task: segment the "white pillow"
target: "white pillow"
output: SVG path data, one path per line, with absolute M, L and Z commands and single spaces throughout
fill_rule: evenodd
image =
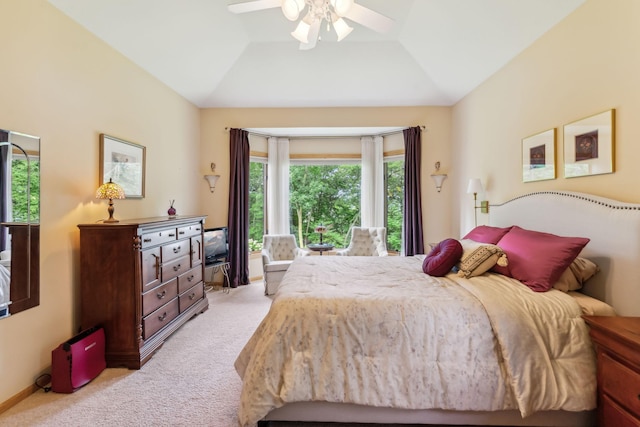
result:
M 508 261 L 506 255 L 501 248 L 496 245 L 483 243 L 468 239 L 459 240 L 463 248 L 463 254 L 457 266 L 459 276 L 469 278 L 483 274 L 497 264 L 501 266 L 508 266 Z

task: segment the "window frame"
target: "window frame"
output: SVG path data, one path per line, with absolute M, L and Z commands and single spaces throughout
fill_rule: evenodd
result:
M 362 157 L 360 153 L 333 153 L 327 152 L 319 153 L 290 153 L 289 158 L 289 167 L 298 166 L 328 166 L 345 165 L 349 164 L 362 166 Z M 398 161 L 405 162 L 405 154 L 404 149 L 394 149 L 383 153 L 384 174 L 384 226 L 388 228 L 389 205 L 388 194 L 388 163 Z M 264 164 L 264 189 L 263 193 L 264 225 L 263 223 L 264 234 L 268 234 L 268 209 L 270 197 L 268 189 L 268 153 L 263 153 L 251 152 L 250 161 Z M 402 250 L 402 246 L 403 234 L 401 230 L 400 240 L 401 248 L 399 254 Z M 402 209 L 403 225 L 405 211 L 403 202 Z M 293 227 L 293 217 L 291 217 L 290 227 Z M 405 184 L 403 180 L 403 193 L 405 189 Z M 358 211 L 360 211 L 361 206 L 358 206 Z

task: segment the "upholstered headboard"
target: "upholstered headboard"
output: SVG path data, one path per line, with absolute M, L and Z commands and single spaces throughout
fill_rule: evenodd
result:
M 549 191 L 532 193 L 520 196 L 499 205 L 492 205 L 489 213 L 491 225 L 500 227 L 515 225 L 525 228 L 566 236 L 586 237 L 591 239 L 580 255 L 593 261 L 602 269 L 595 277 L 588 281 L 582 291 L 586 294 L 607 302 L 614 307 L 619 315 L 630 316 L 640 316 L 640 205 L 624 203 L 609 199 L 582 193 Z

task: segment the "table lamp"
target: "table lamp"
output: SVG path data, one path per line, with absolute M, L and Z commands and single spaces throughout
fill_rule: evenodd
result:
M 113 199 L 124 199 L 125 195 L 124 191 L 120 185 L 113 183 L 111 177 L 109 181 L 110 182 L 102 184 L 97 190 L 96 193 L 96 198 L 101 199 L 109 199 L 109 205 L 108 209 L 109 217 L 108 219 L 103 221 L 105 223 L 115 223 L 120 222 L 113 217 L 114 210 Z

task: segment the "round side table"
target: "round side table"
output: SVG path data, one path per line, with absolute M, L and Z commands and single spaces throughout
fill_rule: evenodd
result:
M 330 244 L 310 244 L 306 246 L 311 250 L 315 252 L 319 252 L 321 257 L 323 254 L 323 252 L 329 251 L 334 249 L 334 245 Z

